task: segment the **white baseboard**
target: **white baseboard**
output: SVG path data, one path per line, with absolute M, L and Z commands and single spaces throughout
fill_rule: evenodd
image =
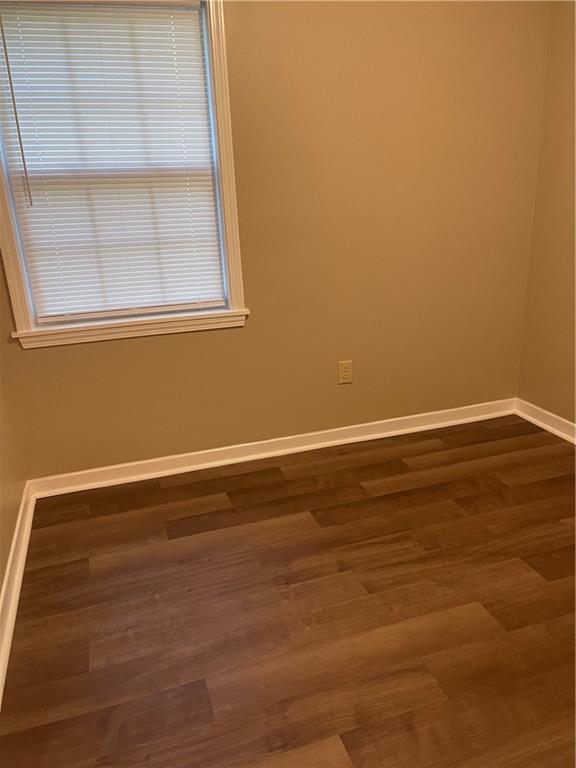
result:
M 515 413 L 562 438 L 575 442 L 575 425 L 518 398 L 507 399 L 414 415 L 237 445 L 79 471 L 29 480 L 24 489 L 6 571 L 0 595 L 0 705 L 4 684 L 33 517 L 35 502 L 37 498 L 136 481 L 280 455 L 317 449 L 340 444 L 365 441 L 489 419 Z
M 31 531 L 36 498 L 30 493 L 30 485 L 28 481 L 24 487 L 1 590 L 0 595 L 0 706 L 3 693 L 18 604 Z
M 520 398 L 516 398 L 515 412 L 523 418 L 548 431 L 572 443 L 576 443 L 576 424 Z
M 39 478 L 31 481 L 31 490 L 36 497 L 52 496 L 82 490 L 136 481 L 280 455 L 318 449 L 334 445 L 364 441 L 493 418 L 515 412 L 515 397 L 502 400 L 348 426 L 201 451 L 163 457 Z

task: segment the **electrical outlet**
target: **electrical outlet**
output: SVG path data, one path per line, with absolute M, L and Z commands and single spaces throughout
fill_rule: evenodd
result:
M 352 360 L 343 360 L 338 362 L 338 384 L 347 384 L 352 383 Z

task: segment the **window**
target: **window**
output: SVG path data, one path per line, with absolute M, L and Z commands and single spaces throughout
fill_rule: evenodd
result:
M 0 58 L 0 113 L 2 132 L 1 248 L 3 253 L 17 327 L 15 334 L 24 346 L 43 346 L 101 339 L 243 325 L 247 312 L 243 306 L 221 2 L 170 5 L 164 2 L 123 5 L 112 2 L 63 4 L 51 2 L 0 3 L 2 42 Z

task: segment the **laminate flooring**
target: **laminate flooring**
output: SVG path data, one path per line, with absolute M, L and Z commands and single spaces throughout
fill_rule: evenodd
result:
M 512 415 L 499 419 L 295 454 L 46 499 L 37 502 L 0 721 L 0 764 L 5 768 L 95 768 L 100 766 L 167 768 L 574 768 L 574 446 Z

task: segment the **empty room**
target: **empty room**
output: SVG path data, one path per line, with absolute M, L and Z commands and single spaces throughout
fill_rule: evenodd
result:
M 575 280 L 575 3 L 570 0 L 18 0 L 0 0 L 0 760 L 2 768 L 574 768 Z

